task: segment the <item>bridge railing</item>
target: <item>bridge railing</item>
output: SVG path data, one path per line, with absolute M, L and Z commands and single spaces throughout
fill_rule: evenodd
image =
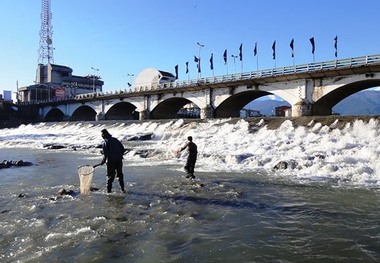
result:
M 322 62 L 315 62 L 311 63 L 292 66 L 288 66 L 279 68 L 267 69 L 255 71 L 238 73 L 226 75 L 202 78 L 184 81 L 178 81 L 166 83 L 159 84 L 158 89 L 183 87 L 209 83 L 212 84 L 241 80 L 246 80 L 250 79 L 280 76 L 296 74 L 301 73 L 310 73 L 318 71 L 327 70 L 331 70 L 347 68 L 380 63 L 380 54 L 376 55 L 373 55 L 342 59 Z

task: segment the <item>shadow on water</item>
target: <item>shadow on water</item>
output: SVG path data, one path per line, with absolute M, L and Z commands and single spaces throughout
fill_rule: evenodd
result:
M 133 191 L 129 191 L 128 193 L 133 196 L 142 197 L 152 200 L 157 199 L 171 201 L 177 203 L 190 202 L 197 205 L 208 206 L 212 205 L 214 206 L 227 207 L 235 209 L 251 209 L 256 211 L 267 212 L 272 212 L 281 213 L 287 215 L 292 215 L 297 214 L 318 217 L 330 217 L 328 218 L 336 217 L 338 213 L 325 211 L 305 205 L 291 205 L 283 206 L 260 202 L 255 202 L 244 200 L 238 199 L 239 197 L 233 199 L 229 199 L 206 197 L 186 195 L 181 194 L 179 195 L 168 195 L 153 193 L 148 193 Z

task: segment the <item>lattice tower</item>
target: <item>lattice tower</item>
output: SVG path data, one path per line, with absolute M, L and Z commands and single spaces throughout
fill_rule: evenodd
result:
M 41 64 L 45 65 L 50 63 L 54 63 L 53 52 L 53 46 L 52 35 L 53 33 L 51 21 L 52 17 L 51 8 L 51 4 L 50 0 L 41 0 L 41 20 L 40 39 L 39 52 L 38 50 L 39 56 L 38 63 Z

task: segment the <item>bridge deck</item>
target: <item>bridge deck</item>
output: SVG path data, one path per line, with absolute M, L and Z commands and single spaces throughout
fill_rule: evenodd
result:
M 322 62 L 317 62 L 292 66 L 231 74 L 219 76 L 201 78 L 184 81 L 178 81 L 160 84 L 153 86 L 149 86 L 133 87 L 129 90 L 124 90 L 102 93 L 102 92 L 82 94 L 77 96 L 63 99 L 58 99 L 47 101 L 40 101 L 37 103 L 52 103 L 64 100 L 68 101 L 77 100 L 93 100 L 97 98 L 130 97 L 140 96 L 144 94 L 157 94 L 157 90 L 161 90 L 164 92 L 175 92 L 199 90 L 209 87 L 216 88 L 221 87 L 243 85 L 251 86 L 290 80 L 310 78 L 316 78 L 340 76 L 355 74 L 369 73 L 372 71 L 380 72 L 380 54 L 372 55 L 334 60 Z

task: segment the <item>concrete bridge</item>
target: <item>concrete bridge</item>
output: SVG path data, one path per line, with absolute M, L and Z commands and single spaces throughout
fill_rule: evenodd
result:
M 355 93 L 368 88 L 380 86 L 380 54 L 352 58 L 263 70 L 196 79 L 187 81 L 178 81 L 166 83 L 132 87 L 130 91 L 117 91 L 109 93 L 95 93 L 83 94 L 67 100 L 39 102 L 38 106 L 40 118 L 46 121 L 77 120 L 117 120 L 140 119 L 161 119 L 176 118 L 178 111 L 186 105 L 192 103 L 200 109 L 200 118 L 214 118 L 239 117 L 240 111 L 246 104 L 260 97 L 273 94 L 278 96 L 291 104 L 291 117 L 321 115 L 330 115 L 334 106 L 342 100 Z

